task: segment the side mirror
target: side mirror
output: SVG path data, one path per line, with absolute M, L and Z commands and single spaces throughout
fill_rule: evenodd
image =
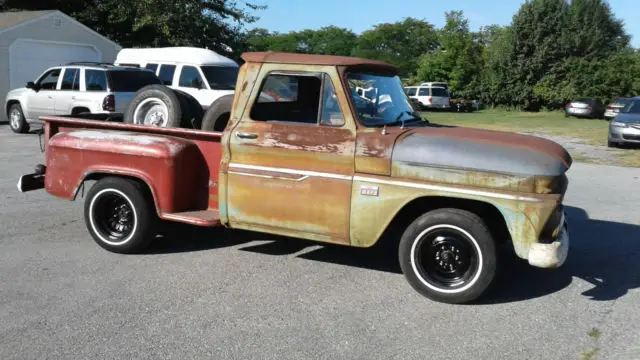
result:
M 26 88 L 36 90 L 36 86 L 34 82 L 33 81 L 29 81 L 28 83 L 27 81 Z

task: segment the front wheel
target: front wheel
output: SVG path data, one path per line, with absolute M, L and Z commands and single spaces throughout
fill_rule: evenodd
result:
M 16 133 L 25 133 L 29 131 L 29 125 L 26 120 L 23 113 L 20 103 L 13 103 L 10 107 L 8 114 L 10 126 L 11 130 Z
M 98 181 L 89 191 L 86 199 L 84 208 L 85 222 L 89 232 L 97 244 L 106 250 L 117 253 L 137 253 L 142 251 L 148 246 L 152 239 L 152 233 L 155 211 L 152 200 L 147 196 L 139 183 L 127 179 L 115 177 L 109 177 Z
M 495 277 L 497 266 L 497 251 L 495 243 L 487 226 L 478 216 L 470 212 L 457 209 L 439 209 L 428 212 L 416 219 L 407 229 L 400 240 L 399 251 L 399 260 L 403 273 L 412 287 L 424 296 L 435 301 L 454 304 L 470 302 L 482 296 L 489 288 Z

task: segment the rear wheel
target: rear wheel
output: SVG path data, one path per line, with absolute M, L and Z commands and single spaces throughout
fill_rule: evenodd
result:
M 478 216 L 470 212 L 457 209 L 439 209 L 428 212 L 416 219 L 407 229 L 401 239 L 399 249 L 399 260 L 403 273 L 412 287 L 424 296 L 433 300 L 446 303 L 466 303 L 477 299 L 487 291 L 495 278 L 497 266 L 497 251 L 495 243 L 487 226 Z
M 9 121 L 11 130 L 16 133 L 25 133 L 29 131 L 29 125 L 26 121 L 20 103 L 15 103 L 10 106 L 8 113 Z
M 142 251 L 151 243 L 153 225 L 156 219 L 153 202 L 146 194 L 141 184 L 132 180 L 115 177 L 109 177 L 98 181 L 89 191 L 84 206 L 85 223 L 89 232 L 97 244 L 106 250 L 117 253 L 137 253 Z

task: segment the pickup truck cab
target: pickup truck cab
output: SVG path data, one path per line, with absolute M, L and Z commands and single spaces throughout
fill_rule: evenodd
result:
M 419 118 L 402 88 L 395 66 L 359 58 L 267 52 L 244 54 L 229 119 L 222 132 L 101 122 L 74 118 L 44 117 L 45 163 L 37 166 L 34 173 L 22 176 L 17 186 L 21 192 L 43 188 L 56 197 L 73 201 L 86 180 L 97 181 L 87 193 L 84 212 L 87 229 L 96 243 L 109 251 L 123 253 L 142 252 L 153 238 L 157 222 L 172 221 L 196 225 L 251 230 L 366 249 L 385 239 L 395 242 L 397 258 L 408 282 L 421 294 L 433 300 L 451 303 L 469 302 L 484 294 L 494 280 L 500 259 L 498 248 L 509 243 L 516 255 L 535 267 L 554 268 L 562 265 L 568 253 L 569 239 L 562 203 L 568 183 L 566 173 L 573 160 L 564 148 L 550 140 L 510 133 L 436 125 Z M 359 101 L 355 87 L 373 87 L 391 100 L 380 104 Z M 286 85 L 286 94 L 267 100 L 260 96 L 264 86 L 274 80 Z

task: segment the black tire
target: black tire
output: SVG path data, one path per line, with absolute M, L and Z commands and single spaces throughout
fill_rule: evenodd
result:
M 204 111 L 201 104 L 199 103 L 197 99 L 190 94 L 183 91 L 177 89 L 173 89 L 177 96 L 181 104 L 181 109 L 183 109 L 183 120 L 182 127 L 189 128 L 200 129 L 204 115 Z
M 15 103 L 10 106 L 7 114 L 11 130 L 16 133 L 20 133 L 20 134 L 28 132 L 30 127 L 26 120 L 22 109 L 20 103 Z M 13 116 L 17 116 L 17 118 L 13 120 Z
M 233 102 L 234 94 L 229 94 L 221 97 L 214 101 L 205 113 L 203 118 L 201 130 L 210 131 L 223 132 L 228 122 Z
M 185 112 L 179 97 L 175 91 L 163 85 L 155 84 L 146 86 L 136 92 L 124 113 L 123 122 L 131 124 L 136 123 L 135 120 L 136 109 L 142 105 L 145 106 L 148 104 L 161 103 L 167 108 L 167 117 L 163 127 L 167 127 L 171 128 L 180 127 L 185 121 Z M 187 111 L 187 116 L 189 115 Z
M 615 142 L 609 141 L 608 141 L 607 145 L 610 149 L 611 148 L 617 147 L 617 144 Z
M 447 208 L 430 211 L 417 218 L 405 231 L 400 241 L 399 250 L 399 262 L 405 277 L 411 286 L 422 295 L 432 300 L 445 303 L 458 304 L 471 302 L 484 294 L 493 282 L 497 271 L 498 259 L 497 247 L 487 226 L 477 215 L 463 210 Z M 465 271 L 457 278 L 450 278 L 443 272 L 444 268 L 456 271 Z
M 94 241 L 103 248 L 111 252 L 129 254 L 142 252 L 151 242 L 157 218 L 154 203 L 141 184 L 135 181 L 117 177 L 108 177 L 100 180 L 91 188 L 86 197 L 84 208 L 85 224 Z

